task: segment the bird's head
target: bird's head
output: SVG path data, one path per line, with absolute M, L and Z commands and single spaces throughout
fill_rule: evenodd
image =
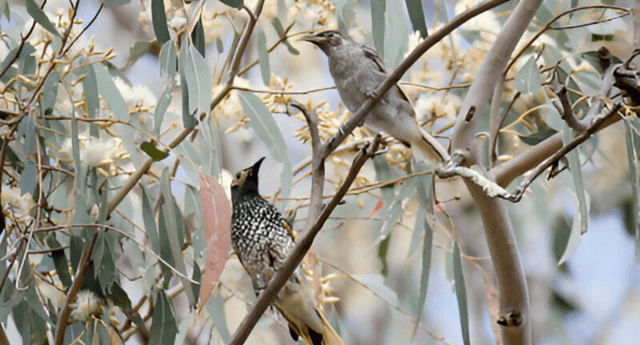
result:
M 309 42 L 314 44 L 326 53 L 328 53 L 332 48 L 340 46 L 347 43 L 352 39 L 340 31 L 334 30 L 326 30 L 312 35 L 308 35 L 304 36 L 301 40 Z
M 265 157 L 262 157 L 255 163 L 252 166 L 241 171 L 236 174 L 231 184 L 232 201 L 235 201 L 239 196 L 244 195 L 248 195 L 254 194 L 258 195 L 258 175 L 261 164 Z

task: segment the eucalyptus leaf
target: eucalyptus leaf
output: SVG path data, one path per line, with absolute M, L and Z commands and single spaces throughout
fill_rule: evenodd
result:
M 243 5 L 243 0 L 221 0 L 221 2 L 229 6 L 237 9 L 241 9 Z
M 566 154 L 569 165 L 574 184 L 574 191 L 577 197 L 579 207 L 580 223 L 580 233 L 583 234 L 587 231 L 588 223 L 588 215 L 589 217 L 586 195 L 582 179 L 580 159 L 579 160 L 578 150 L 572 150 Z M 574 139 L 573 131 L 569 126 L 565 124 L 563 130 L 563 144 L 565 145 Z
M 205 35 L 203 25 L 201 17 L 196 24 L 191 34 L 191 40 L 194 46 L 201 56 L 205 58 Z
M 463 339 L 465 345 L 469 345 L 470 343 L 469 316 L 465 283 L 462 268 L 462 259 L 459 245 L 456 241 L 454 248 L 453 259 L 455 286 L 457 300 Z
M 406 15 L 401 6 L 399 6 L 392 2 L 386 2 L 384 41 L 384 55 L 382 55 L 385 65 L 390 69 L 394 69 L 403 59 L 404 54 L 408 51 L 408 44 L 409 28 L 407 24 Z
M 155 34 L 158 42 L 161 45 L 165 45 L 163 44 L 171 39 L 167 24 L 167 20 L 165 11 L 164 0 L 151 0 L 151 9 L 153 28 Z
M 517 73 L 514 81 L 516 89 L 524 94 L 532 93 L 534 96 L 539 94 L 541 87 L 542 82 L 542 78 L 533 55 L 525 63 Z
M 380 56 L 380 57 L 384 59 L 386 34 L 385 33 L 385 22 L 386 0 L 371 0 L 372 31 L 375 49 Z
M 419 31 L 422 38 L 426 38 L 428 35 L 422 2 L 422 0 L 405 0 L 407 8 L 412 25 L 414 31 Z
M 284 29 L 280 21 L 277 17 L 274 17 L 271 21 L 271 22 L 277 33 L 279 37 L 284 37 L 285 33 Z M 289 52 L 293 55 L 298 55 L 300 54 L 298 50 L 292 46 L 290 42 L 286 39 L 283 42 L 288 49 Z
M 250 120 L 250 124 L 262 142 L 266 145 L 274 159 L 284 165 L 281 175 L 281 191 L 280 196 L 284 198 L 288 197 L 290 192 L 292 177 L 291 163 L 290 163 L 287 146 L 283 136 L 272 115 L 264 103 L 252 93 L 247 91 L 239 91 L 241 105 L 245 114 Z
M 134 44 L 134 45 L 130 50 L 130 54 L 128 59 L 128 63 L 131 64 L 135 63 L 138 59 L 148 53 L 151 47 L 151 42 L 147 41 L 139 41 Z
M 162 93 L 158 99 L 155 109 L 154 114 L 154 127 L 152 133 L 155 137 L 159 136 L 164 116 L 171 102 L 171 88 L 167 87 Z
M 425 218 L 416 220 L 424 222 L 423 228 L 425 229 L 424 236 L 422 258 L 422 265 L 420 283 L 420 291 L 417 306 L 415 313 L 416 320 L 416 324 L 413 331 L 413 338 L 415 336 L 423 311 L 427 293 L 431 262 L 433 239 L 433 231 Z
M 153 312 L 150 333 L 149 344 L 168 345 L 174 345 L 175 338 L 178 330 L 171 303 L 164 291 L 158 289 L 155 300 L 156 304 Z
M 224 301 L 220 293 L 220 289 L 216 289 L 211 296 L 207 301 L 205 305 L 207 311 L 216 328 L 216 329 L 222 340 L 225 344 L 230 342 L 231 338 L 231 335 L 228 328 L 226 320 L 226 316 L 224 310 Z
M 165 73 L 171 78 L 175 75 L 177 63 L 176 46 L 173 41 L 167 41 L 162 47 L 160 53 L 159 59 L 160 63 L 160 70 Z
M 261 73 L 263 84 L 269 87 L 270 83 L 271 75 L 269 64 L 269 53 L 266 44 L 266 37 L 264 32 L 261 28 L 257 28 L 257 36 L 256 36 L 258 56 Z
M 640 140 L 634 133 L 631 123 L 634 118 L 628 117 L 624 119 L 625 129 L 625 138 L 628 160 L 632 199 L 632 211 L 630 212 L 632 229 L 634 229 L 633 234 L 635 238 L 636 250 L 636 259 L 640 258 L 640 229 L 638 223 L 638 215 L 637 211 L 639 207 L 640 193 L 640 189 L 638 184 L 639 178 L 637 169 L 638 165 L 638 154 L 636 147 L 638 146 L 637 141 Z
M 59 33 L 42 9 L 38 6 L 34 0 L 25 0 L 28 13 L 30 14 L 35 21 L 52 34 L 59 37 L 60 35 Z
M 113 79 L 106 66 L 99 63 L 92 64 L 96 75 L 98 90 L 103 99 L 106 103 L 113 114 L 119 119 L 125 121 L 129 121 L 129 109 L 124 99 L 120 93 Z

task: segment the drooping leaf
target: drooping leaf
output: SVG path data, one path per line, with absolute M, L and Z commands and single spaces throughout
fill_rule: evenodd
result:
M 160 63 L 160 70 L 165 73 L 171 78 L 175 75 L 177 63 L 176 48 L 176 44 L 172 41 L 167 41 L 162 47 L 160 53 L 159 59 Z
M 239 94 L 242 107 L 245 114 L 250 120 L 250 124 L 262 142 L 266 145 L 274 159 L 283 164 L 283 169 L 281 175 L 281 197 L 285 198 L 289 196 L 291 186 L 292 176 L 291 165 L 285 140 L 270 111 L 262 101 L 252 93 L 247 91 L 240 91 Z
M 115 283 L 111 286 L 111 290 L 108 296 L 111 300 L 113 304 L 121 308 L 124 312 L 131 310 L 132 306 L 131 300 L 125 290 L 124 291 L 119 284 Z
M 416 218 L 408 251 L 407 256 L 408 257 L 417 249 L 421 239 L 424 228 L 425 210 L 423 207 L 419 207 L 416 214 Z
M 556 130 L 546 125 L 546 124 L 542 122 L 538 124 L 538 131 L 527 136 L 519 136 L 521 141 L 530 146 L 534 146 L 547 139 L 557 133 Z
M 70 239 L 70 256 L 71 266 L 75 275 L 76 271 L 77 273 L 79 263 L 83 254 L 84 246 L 82 238 L 74 235 Z
M 237 9 L 241 9 L 243 5 L 243 0 L 221 0 L 221 2 L 229 6 Z
M 138 59 L 148 53 L 151 47 L 151 42 L 147 41 L 139 41 L 134 44 L 134 45 L 130 50 L 130 54 L 128 59 L 128 63 L 131 64 L 135 63 Z
M 32 17 L 35 21 L 52 34 L 56 36 L 60 37 L 60 34 L 44 12 L 36 3 L 34 0 L 26 0 L 26 5 L 27 11 Z
M 179 67 L 182 80 L 186 81 L 188 93 L 188 115 L 191 117 L 202 114 L 209 115 L 210 107 L 212 96 L 211 92 L 212 82 L 211 75 L 207 63 L 194 46 L 190 44 L 183 44 L 180 49 L 180 54 Z M 193 127 L 197 122 L 197 118 L 185 123 L 185 127 Z M 186 36 L 183 36 L 183 42 L 187 42 Z M 183 113 L 183 121 L 185 116 Z
M 624 119 L 626 145 L 628 160 L 630 178 L 632 199 L 632 208 L 630 213 L 629 211 L 632 227 L 636 245 L 636 258 L 640 258 L 640 229 L 638 223 L 638 212 L 640 199 L 639 195 L 640 193 L 640 189 L 638 184 L 639 178 L 637 169 L 638 165 L 638 153 L 637 149 L 640 138 L 636 137 L 631 122 L 634 118 L 628 117 Z
M 580 55 L 581 58 L 585 60 L 601 74 L 604 73 L 600 65 L 599 53 L 596 51 L 588 51 L 590 52 L 585 52 L 581 54 Z M 617 57 L 612 55 L 611 58 L 611 64 L 613 65 L 622 63 L 622 61 Z
M 429 278 L 431 261 L 431 257 L 433 237 L 433 232 L 428 222 L 424 218 L 419 220 L 424 222 L 424 229 L 425 229 L 423 246 L 421 275 L 420 282 L 420 290 L 416 313 L 416 324 L 413 331 L 413 338 L 415 336 L 422 314 L 426 298 Z
M 382 56 L 385 64 L 389 69 L 394 69 L 402 60 L 404 55 L 408 48 L 408 44 L 409 28 L 407 24 L 406 15 L 401 6 L 399 6 L 393 2 L 387 2 L 386 5 L 385 17 L 384 40 L 384 55 Z
M 191 38 L 194 46 L 199 53 L 202 57 L 206 57 L 205 54 L 205 35 L 201 17 L 196 24 L 191 34 Z
M 542 78 L 533 55 L 527 61 L 521 68 L 517 73 L 514 82 L 516 89 L 524 94 L 532 93 L 535 96 L 539 94 L 541 88 Z
M 580 159 L 579 160 L 578 150 L 571 150 L 566 156 L 573 179 L 574 185 L 574 191 L 577 197 L 579 206 L 580 224 L 580 231 L 582 235 L 587 231 L 588 225 L 588 205 L 585 191 L 582 179 Z M 563 144 L 565 145 L 571 141 L 574 136 L 573 131 L 569 126 L 565 124 L 563 130 Z
M 266 43 L 266 37 L 264 32 L 261 28 L 257 28 L 257 33 L 256 37 L 259 62 L 261 72 L 262 80 L 265 86 L 269 86 L 270 84 L 271 75 L 269 63 L 269 54 Z
M 105 0 L 105 4 L 107 5 L 120 6 L 128 4 L 132 1 L 130 0 Z
M 72 283 L 71 276 L 69 272 L 69 263 L 65 254 L 64 249 L 59 249 L 51 252 L 52 259 L 53 259 L 57 274 L 65 289 L 68 289 Z M 53 234 L 47 237 L 47 245 L 53 249 L 62 247 Z
M 171 88 L 167 87 L 162 93 L 158 99 L 155 109 L 154 116 L 154 127 L 152 133 L 157 138 L 160 132 L 165 113 L 169 106 L 171 101 Z
M 115 83 L 106 66 L 99 63 L 92 64 L 96 75 L 98 89 L 99 93 L 107 104 L 112 113 L 119 119 L 125 121 L 129 121 L 129 109 L 124 99 L 120 93 Z
M 191 327 L 193 322 L 194 317 L 194 313 L 189 313 L 182 321 L 179 326 L 177 334 L 174 343 L 174 345 L 182 345 L 186 343 L 188 343 L 188 341 L 186 341 L 187 336 L 189 336 L 189 327 Z
M 280 18 L 274 17 L 271 21 L 271 22 L 277 33 L 279 37 L 283 37 L 285 33 L 284 29 L 279 19 Z M 288 49 L 289 52 L 293 55 L 298 55 L 300 54 L 298 50 L 292 46 L 290 42 L 286 39 L 283 42 Z
M 203 274 L 202 284 L 200 290 L 200 304 L 204 304 L 214 288 L 221 274 L 228 257 L 230 242 L 231 208 L 224 189 L 214 177 L 204 174 L 200 174 L 200 198 L 201 208 L 207 244 L 207 256 L 206 263 Z
M 381 272 L 380 272 L 382 276 L 386 278 L 388 274 L 388 267 L 387 256 L 390 239 L 390 233 L 388 236 L 381 240 L 379 245 L 378 248 L 378 258 L 380 259 L 382 266 Z
M 167 25 L 167 20 L 165 11 L 164 0 L 151 0 L 151 6 L 153 29 L 157 40 L 160 45 L 164 45 L 168 41 L 171 39 L 169 31 Z
M 414 31 L 420 31 L 420 36 L 425 39 L 428 35 L 423 8 L 421 0 L 405 0 L 407 8 L 412 25 Z
M 207 301 L 205 306 L 207 311 L 221 338 L 224 343 L 229 343 L 231 339 L 231 335 L 228 329 L 226 321 L 226 316 L 224 312 L 224 301 L 220 292 L 220 289 L 216 289 L 213 293 L 211 298 Z
M 371 3 L 372 29 L 374 44 L 375 49 L 380 56 L 384 59 L 385 47 L 385 22 L 386 0 L 372 0 Z
M 36 164 L 33 160 L 29 160 L 25 163 L 25 167 L 21 175 L 20 185 L 21 193 L 22 194 L 28 193 L 32 196 L 34 200 L 38 200 L 37 199 L 36 191 L 38 186 L 37 179 L 37 168 Z
M 155 146 L 155 143 L 153 143 L 149 141 L 146 141 L 142 143 L 140 147 L 142 151 L 146 153 L 149 157 L 155 161 L 160 161 L 168 157 L 169 153 L 158 150 Z
M 168 168 L 165 168 L 162 173 L 160 181 L 162 196 L 164 201 L 162 207 L 164 211 L 164 215 L 166 224 L 166 230 L 169 242 L 169 246 L 173 257 L 176 270 L 185 276 L 187 276 L 186 268 L 183 257 L 182 250 L 183 241 L 181 241 L 178 233 L 182 227 L 183 221 L 182 217 L 176 213 L 176 207 L 175 202 L 171 188 Z M 194 305 L 195 301 L 192 290 L 190 287 L 190 283 L 186 278 L 181 277 L 182 283 L 190 305 Z
M 155 299 L 156 303 L 152 317 L 152 322 L 150 332 L 149 344 L 168 345 L 174 345 L 174 341 L 177 333 L 177 327 L 176 322 L 170 301 L 163 290 L 158 290 Z
M 465 345 L 469 345 L 470 343 L 469 318 L 467 302 L 466 290 L 462 268 L 462 259 L 459 245 L 456 241 L 454 248 L 453 258 L 454 268 L 454 274 L 456 295 L 457 299 L 463 339 Z
M 42 95 L 41 106 L 45 114 L 51 114 L 56 104 L 56 99 L 58 92 L 58 86 L 60 79 L 58 72 L 54 70 L 50 72 L 50 73 L 44 83 L 42 89 Z
M 84 97 L 87 109 L 87 118 L 95 118 L 100 105 L 99 94 L 96 75 L 94 69 L 91 65 L 83 67 L 81 73 L 84 73 L 86 75 L 82 82 Z M 93 137 L 99 137 L 99 128 L 98 124 L 91 123 L 89 124 L 90 130 L 90 135 Z

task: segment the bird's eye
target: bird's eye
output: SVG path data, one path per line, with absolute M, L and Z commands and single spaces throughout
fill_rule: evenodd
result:
M 334 33 L 332 32 L 327 32 L 323 33 L 323 36 L 328 38 L 332 38 L 334 35 Z
M 238 172 L 236 175 L 236 179 L 240 179 L 241 177 L 241 172 Z

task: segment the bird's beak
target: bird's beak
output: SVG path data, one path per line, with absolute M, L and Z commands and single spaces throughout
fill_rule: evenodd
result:
M 315 35 L 305 35 L 299 40 L 304 41 L 305 41 L 318 45 L 325 41 L 327 39 L 323 37 L 319 37 Z
M 263 161 L 265 158 L 266 157 L 261 157 L 251 168 L 251 170 L 253 174 L 257 174 Z

